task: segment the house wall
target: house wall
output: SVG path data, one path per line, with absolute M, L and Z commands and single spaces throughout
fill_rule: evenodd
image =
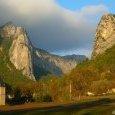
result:
M 0 87 L 0 105 L 5 105 L 5 87 Z

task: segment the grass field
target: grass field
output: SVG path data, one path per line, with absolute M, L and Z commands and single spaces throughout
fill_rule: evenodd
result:
M 0 115 L 115 115 L 115 100 L 105 99 L 100 99 L 102 100 L 98 100 L 90 102 L 86 102 L 70 104 L 65 104 L 53 106 L 51 107 L 50 105 L 46 107 L 42 107 L 23 109 L 10 111 L 6 111 L 0 112 Z

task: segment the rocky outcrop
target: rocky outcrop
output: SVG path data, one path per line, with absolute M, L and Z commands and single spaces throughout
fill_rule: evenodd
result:
M 115 46 L 115 15 L 109 14 L 105 15 L 104 15 L 101 20 L 98 26 L 96 31 L 95 38 L 94 49 L 92 54 L 92 58 L 94 58 L 98 55 L 103 53 L 108 49 L 112 47 L 114 44 Z
M 26 32 L 24 28 L 15 26 L 11 23 L 7 23 L 6 25 L 1 28 L 0 34 L 3 39 L 9 39 L 13 42 L 12 43 L 9 50 L 9 56 L 10 60 L 14 65 L 16 68 L 17 69 L 22 71 L 23 75 L 24 75 L 28 78 L 32 80 L 35 80 L 35 78 L 33 74 L 32 58 L 32 54 L 33 50 L 32 52 L 33 49 L 31 44 L 29 40 Z

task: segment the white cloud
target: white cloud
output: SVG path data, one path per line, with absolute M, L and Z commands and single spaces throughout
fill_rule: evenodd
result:
M 66 9 L 57 4 L 55 0 L 0 0 L 0 24 L 4 23 L 8 21 L 12 21 L 18 24 L 23 25 L 27 28 L 31 37 L 32 42 L 38 47 L 40 47 L 46 49 L 50 51 L 63 50 L 68 50 L 74 48 L 78 49 L 82 48 L 87 49 L 91 48 L 93 39 L 93 35 L 95 30 L 96 25 L 99 20 L 101 15 L 108 12 L 108 8 L 107 7 L 103 5 L 91 6 L 86 6 L 76 11 L 72 11 L 68 9 Z
M 91 5 L 93 6 L 87 6 L 81 9 L 81 13 L 84 15 L 88 16 L 89 15 L 93 15 L 102 14 L 108 11 L 108 8 L 107 7 L 103 5 L 99 5 L 95 6 Z

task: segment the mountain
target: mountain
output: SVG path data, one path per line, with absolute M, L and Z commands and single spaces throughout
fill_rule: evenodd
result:
M 26 31 L 23 27 L 19 27 L 10 22 L 1 27 L 0 30 L 0 50 L 1 54 L 6 53 L 3 58 L 5 58 L 7 54 L 7 58 L 9 61 L 9 63 L 13 64 L 13 65 L 17 71 L 18 69 L 26 78 L 35 81 L 37 78 L 38 80 L 40 76 L 49 74 L 60 75 L 70 72 L 73 68 L 75 68 L 78 63 L 82 61 L 80 60 L 85 60 L 85 58 L 81 59 L 76 56 L 75 58 L 75 55 L 73 60 L 73 58 L 69 58 L 67 59 L 64 57 L 59 56 L 51 54 L 48 52 L 44 50 L 37 48 L 34 47 L 31 42 Z M 10 69 L 10 66 L 8 65 L 7 69 Z M 7 64 L 7 62 L 3 61 Z
M 4 27 L 0 28 L 0 81 L 2 81 L 2 80 L 7 83 L 11 85 L 15 85 L 19 83 L 21 83 L 32 82 L 32 81 L 28 79 L 22 74 L 21 70 L 16 69 L 16 68 L 12 62 L 10 60 L 9 51 L 12 44 L 13 39 L 7 38 L 10 36 L 4 36 L 9 34 L 5 31 L 4 30 L 4 35 L 3 32 L 3 28 Z M 4 37 L 6 38 L 3 38 Z
M 36 48 L 38 49 L 33 50 L 35 51 L 34 56 L 34 68 L 35 76 L 39 76 L 44 75 L 44 73 L 46 74 L 50 73 L 48 74 L 61 75 L 69 72 L 74 68 L 75 68 L 77 64 L 86 59 L 86 57 L 75 55 L 77 56 L 73 55 L 75 56 L 67 56 L 68 57 L 68 58 L 67 59 L 65 55 L 63 58 L 62 56 L 54 55 L 49 53 L 44 50 L 40 49 Z M 70 59 L 69 57 L 70 57 L 71 57 Z M 72 57 L 74 57 L 73 59 Z
M 111 14 L 107 14 L 107 15 L 102 16 L 101 20 L 96 30 L 95 39 L 94 47 L 92 55 L 92 58 L 94 58 L 98 55 L 103 53 L 108 49 L 112 47 L 114 44 L 115 46 L 115 15 Z
M 94 69 L 95 67 L 95 71 L 98 70 L 96 71 L 111 72 L 109 73 L 113 72 L 114 74 L 115 70 L 115 42 L 115 15 L 113 14 L 105 14 L 107 15 L 103 15 L 97 27 L 95 35 L 94 46 L 92 54 L 92 59 L 89 61 L 85 63 L 84 63 L 80 65 L 86 66 L 86 68 L 90 67 L 91 70 L 91 68 Z M 99 74 L 101 74 L 100 72 Z
M 112 88 L 115 88 L 115 28 L 115 16 L 111 14 L 109 14 L 103 16 L 98 26 L 96 31 L 95 38 L 94 47 L 91 60 L 87 60 L 82 63 L 78 64 L 75 69 L 72 70 L 67 79 L 71 80 L 73 87 L 75 87 L 80 93 L 81 91 L 80 95 L 85 92 L 91 91 L 98 95 L 99 94 L 104 95 L 101 93 L 108 93 L 106 92 L 111 91 Z
M 31 43 L 28 38 L 27 34 L 24 28 L 15 26 L 15 25 L 11 23 L 9 23 L 5 24 L 5 25 L 1 27 L 0 31 L 1 41 L 6 41 L 7 43 L 10 42 L 8 51 L 9 59 L 13 65 L 14 65 L 17 70 L 21 70 L 23 74 L 24 75 L 28 77 L 30 79 L 35 80 L 33 73 L 32 60 L 32 51 L 33 49 Z M 2 42 L 1 43 L 2 45 Z

